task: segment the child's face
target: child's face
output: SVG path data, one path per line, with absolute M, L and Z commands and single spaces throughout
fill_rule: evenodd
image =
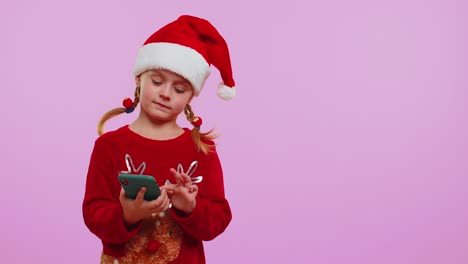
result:
M 193 96 L 193 89 L 190 83 L 183 77 L 170 71 L 161 69 L 151 70 L 145 72 L 137 78 L 137 82 L 139 81 L 141 86 L 140 97 L 140 103 L 142 111 L 145 114 L 151 119 L 162 121 L 170 121 L 175 120 L 180 113 L 184 110 L 185 106 L 189 103 Z

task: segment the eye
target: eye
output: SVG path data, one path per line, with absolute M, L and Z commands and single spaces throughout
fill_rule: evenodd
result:
M 156 80 L 152 79 L 152 83 L 157 86 L 163 85 L 161 84 L 163 83 L 159 80 Z
M 179 87 L 175 86 L 174 88 L 176 92 L 177 93 L 181 94 L 185 92 L 186 91 L 185 87 Z

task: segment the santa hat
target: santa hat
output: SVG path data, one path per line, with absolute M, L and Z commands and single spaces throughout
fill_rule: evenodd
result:
M 173 22 L 163 27 L 151 35 L 140 49 L 138 53 L 133 74 L 137 76 L 146 71 L 152 69 L 167 69 L 184 77 L 193 85 L 195 97 L 199 95 L 203 86 L 211 71 L 210 66 L 212 64 L 219 70 L 223 82 L 218 86 L 218 96 L 226 100 L 233 98 L 236 94 L 228 48 L 226 42 L 216 29 L 207 21 L 203 19 L 187 15 L 183 15 Z

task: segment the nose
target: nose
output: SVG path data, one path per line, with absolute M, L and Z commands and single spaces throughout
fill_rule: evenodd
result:
M 167 100 L 171 99 L 170 98 L 170 91 L 171 85 L 169 83 L 165 83 L 160 87 L 159 92 L 159 96 L 164 99 Z

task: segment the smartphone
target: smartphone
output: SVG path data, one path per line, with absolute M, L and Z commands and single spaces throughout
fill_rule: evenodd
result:
M 118 177 L 119 181 L 125 192 L 128 198 L 135 199 L 138 193 L 142 187 L 145 187 L 147 190 L 144 196 L 144 200 L 150 201 L 155 199 L 159 197 L 161 193 L 158 185 L 154 177 L 148 175 L 130 174 L 119 174 Z

